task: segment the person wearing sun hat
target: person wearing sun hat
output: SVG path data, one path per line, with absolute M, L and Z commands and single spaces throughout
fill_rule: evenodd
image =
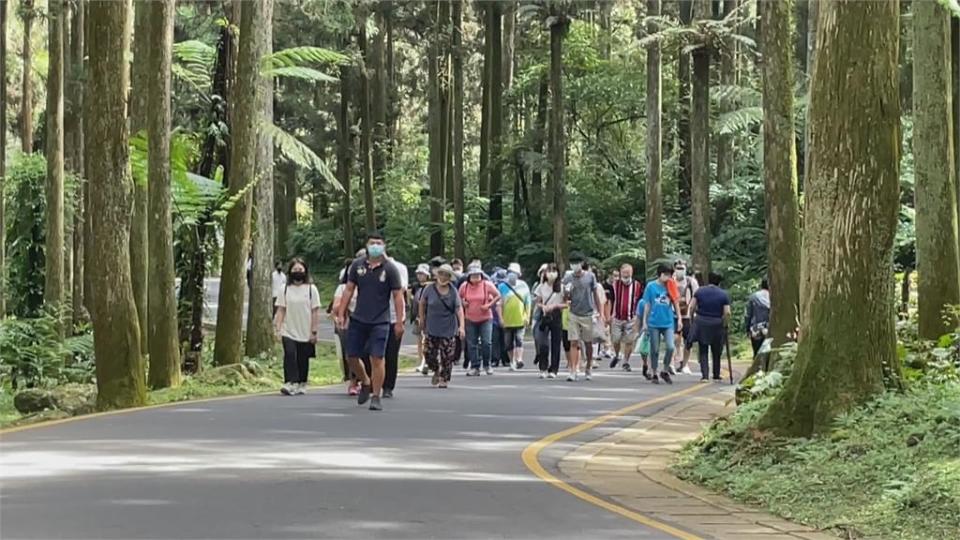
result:
M 425 289 L 430 283 L 432 279 L 432 271 L 430 265 L 422 263 L 417 266 L 415 273 L 417 279 L 412 285 L 410 289 L 412 297 L 410 320 L 413 327 L 413 334 L 416 336 L 418 355 L 420 362 L 419 366 L 414 370 L 427 376 L 428 370 L 425 360 L 423 347 L 424 341 L 420 331 L 419 318 L 419 312 L 418 308 L 420 299 Z
M 459 294 L 464 308 L 466 321 L 465 336 L 467 346 L 468 356 L 471 362 L 471 370 L 467 376 L 478 376 L 482 367 L 488 375 L 492 375 L 493 371 L 490 365 L 492 332 L 493 309 L 498 306 L 500 295 L 491 281 L 484 279 L 484 275 L 481 267 L 473 265 L 467 269 L 467 280 L 459 287 Z
M 452 267 L 448 264 L 444 264 L 436 269 L 434 282 L 424 287 L 418 305 L 420 333 L 424 336 L 425 359 L 430 370 L 434 372 L 432 384 L 441 388 L 447 388 L 452 374 L 452 366 L 455 359 L 457 338 L 463 338 L 465 331 L 465 320 L 462 302 L 457 290 L 453 287 L 452 282 L 455 277 Z

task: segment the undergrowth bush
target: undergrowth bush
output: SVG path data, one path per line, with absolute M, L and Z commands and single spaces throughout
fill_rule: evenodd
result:
M 9 381 L 14 389 L 25 387 L 50 387 L 68 383 L 88 383 L 94 380 L 94 351 L 92 331 L 83 328 L 77 335 L 61 340 L 59 336 L 57 318 L 47 309 L 39 317 L 24 319 L 13 317 L 0 320 L 0 382 Z

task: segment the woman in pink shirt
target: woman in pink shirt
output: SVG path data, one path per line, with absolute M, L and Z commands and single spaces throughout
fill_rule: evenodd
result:
M 489 280 L 485 280 L 481 268 L 477 266 L 471 266 L 467 271 L 468 278 L 460 287 L 459 292 L 465 311 L 467 354 L 471 362 L 471 369 L 466 376 L 479 376 L 482 366 L 487 375 L 492 375 L 493 371 L 490 366 L 491 350 L 493 309 L 499 309 L 500 295 L 495 287 Z

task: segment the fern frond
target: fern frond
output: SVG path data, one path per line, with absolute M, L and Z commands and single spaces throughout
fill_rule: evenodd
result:
M 338 82 L 339 78 L 333 77 L 313 68 L 300 66 L 284 66 L 267 69 L 262 73 L 264 77 L 283 77 L 318 82 Z
M 263 129 L 273 142 L 275 147 L 284 158 L 298 166 L 307 169 L 316 171 L 332 186 L 336 189 L 342 191 L 342 186 L 331 171 L 328 165 L 305 144 L 289 133 L 269 122 L 263 122 Z
M 763 122 L 763 111 L 762 107 L 756 106 L 749 106 L 719 116 L 714 128 L 719 134 L 733 134 L 747 130 Z
M 739 104 L 743 106 L 762 106 L 762 92 L 758 89 L 746 86 L 732 85 L 718 85 L 711 88 L 711 97 L 721 102 L 728 101 Z
M 262 58 L 264 71 L 282 67 L 293 67 L 311 64 L 321 64 L 340 65 L 349 63 L 351 58 L 341 53 L 320 47 L 306 46 L 299 46 L 274 52 Z
M 211 75 L 216 57 L 216 49 L 202 41 L 194 40 L 189 40 L 173 44 L 173 51 L 174 61 L 171 67 L 171 71 L 173 76 L 191 86 L 202 93 L 212 85 Z

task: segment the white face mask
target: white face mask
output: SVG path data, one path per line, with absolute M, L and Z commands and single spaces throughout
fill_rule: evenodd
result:
M 547 280 L 551 282 L 556 280 L 558 276 L 557 272 L 549 272 L 545 275 L 547 276 Z
M 630 284 L 632 281 L 632 276 L 622 276 L 621 279 L 622 282 L 626 284 Z
M 686 271 L 684 270 L 679 270 L 679 269 L 675 271 L 675 276 L 677 280 L 681 280 L 685 279 L 686 275 Z

